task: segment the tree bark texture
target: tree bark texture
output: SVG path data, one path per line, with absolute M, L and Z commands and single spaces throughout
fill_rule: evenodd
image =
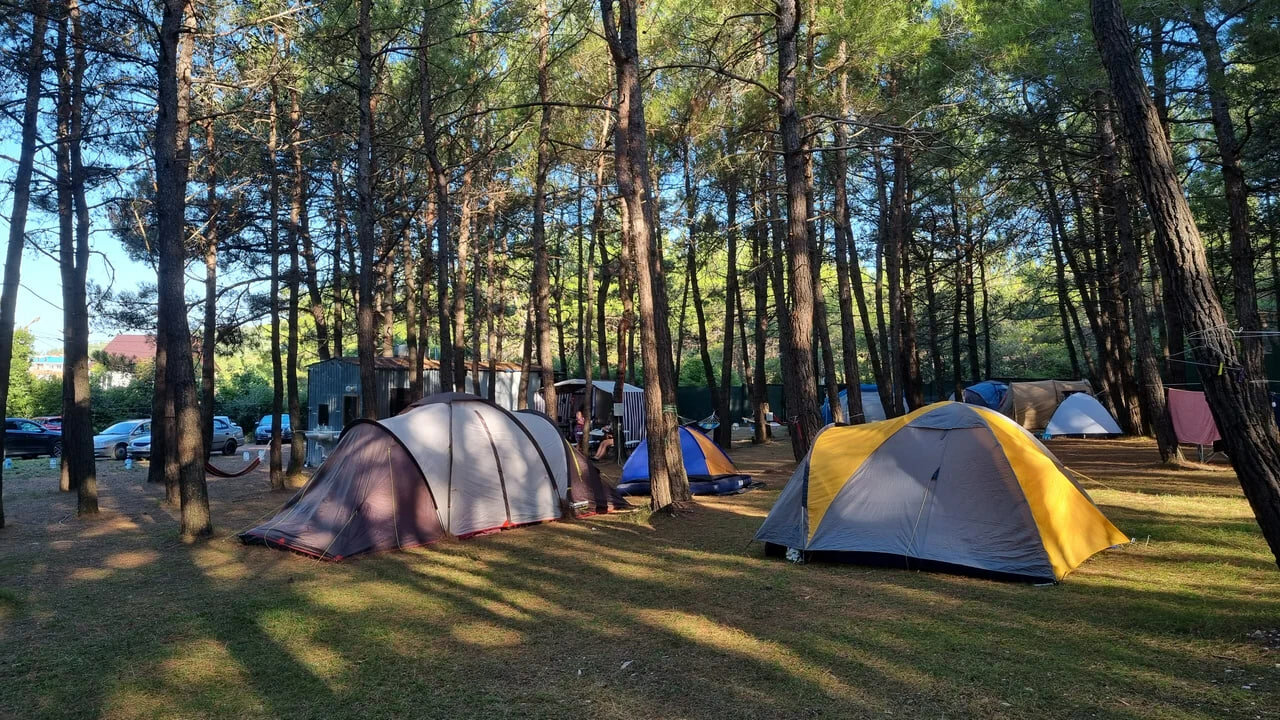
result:
M 1208 403 L 1244 492 L 1273 553 L 1280 565 L 1280 436 L 1269 416 L 1271 409 L 1263 386 L 1252 382 L 1243 367 L 1235 339 L 1212 283 L 1198 229 L 1180 184 L 1170 148 L 1135 55 L 1132 39 L 1118 0 L 1091 0 L 1092 31 L 1105 67 L 1133 161 L 1134 171 L 1154 225 L 1156 258 L 1171 281 L 1178 311 L 1187 328 L 1197 336 L 1196 361 L 1225 368 L 1222 374 L 1207 372 L 1202 378 Z
M 202 419 L 196 394 L 190 329 L 185 305 L 185 191 L 189 175 L 189 109 L 195 18 L 191 0 L 164 0 L 157 67 L 159 84 L 154 151 L 156 170 L 156 243 L 160 254 L 157 278 L 159 309 L 158 325 L 165 327 L 167 391 L 173 400 L 173 435 L 165 438 L 176 450 L 181 516 L 181 537 L 190 541 L 213 533 L 205 479 Z
M 615 134 L 615 170 L 619 192 L 624 202 L 627 216 L 626 229 L 632 244 L 642 334 L 641 353 L 644 369 L 647 447 L 649 452 L 652 509 L 659 510 L 690 499 L 688 480 L 684 468 L 677 432 L 678 422 L 670 332 L 666 321 L 668 306 L 663 272 L 656 241 L 655 198 L 652 189 L 638 55 L 636 5 L 632 0 L 618 0 L 615 22 L 614 0 L 601 0 L 604 29 L 614 64 L 618 94 L 618 122 Z

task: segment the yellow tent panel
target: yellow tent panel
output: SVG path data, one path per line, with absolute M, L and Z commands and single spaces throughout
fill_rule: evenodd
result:
M 851 554 L 879 560 L 898 558 L 922 566 L 958 567 L 1025 579 L 1060 580 L 1094 553 L 1127 540 L 1066 473 L 1065 469 L 1029 432 L 995 410 L 944 401 L 891 420 L 854 426 L 829 426 L 821 432 L 756 535 L 764 542 L 809 553 Z

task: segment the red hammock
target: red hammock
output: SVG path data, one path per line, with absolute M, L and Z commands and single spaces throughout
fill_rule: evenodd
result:
M 231 473 L 220 469 L 209 462 L 206 462 L 205 467 L 206 473 L 221 478 L 235 478 L 243 476 L 256 469 L 261 462 L 260 458 L 255 457 L 248 466 L 237 472 Z

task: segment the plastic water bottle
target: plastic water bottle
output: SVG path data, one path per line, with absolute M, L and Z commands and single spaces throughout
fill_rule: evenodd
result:
M 265 450 L 259 450 L 258 449 L 257 454 L 259 462 L 261 462 L 266 459 L 265 458 Z
M 133 457 L 126 457 L 124 464 L 124 468 L 127 470 L 132 470 L 133 466 Z
M 244 462 L 249 462 L 250 458 L 250 454 L 247 450 L 242 453 L 242 457 Z
M 4 460 L 3 465 L 4 469 L 9 470 L 13 469 L 14 465 L 12 458 L 6 457 Z
M 58 463 L 57 459 L 51 456 L 49 459 L 49 469 L 58 469 Z

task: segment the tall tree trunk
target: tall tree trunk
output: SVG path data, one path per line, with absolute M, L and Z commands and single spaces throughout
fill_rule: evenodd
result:
M 754 348 L 752 372 L 753 444 L 764 444 L 770 442 L 771 437 L 766 420 L 766 407 L 768 403 L 768 391 L 765 362 L 768 328 L 768 268 L 770 264 L 767 239 L 769 219 L 766 215 L 764 195 L 770 192 L 767 186 L 762 189 L 759 177 L 752 193 L 753 230 L 752 235 L 752 282 L 754 305 L 754 317 L 753 336 Z
M 1065 234 L 1065 230 L 1061 208 L 1052 179 L 1051 171 L 1043 147 L 1037 147 L 1039 163 L 1044 183 L 1043 193 L 1050 227 L 1051 250 L 1054 256 L 1055 280 L 1055 290 L 1064 342 L 1067 346 L 1073 377 L 1079 378 L 1083 377 L 1070 325 L 1071 301 L 1065 275 L 1065 269 L 1061 254 L 1061 239 Z
M 1161 311 L 1160 315 L 1163 323 L 1162 343 L 1164 377 L 1168 383 L 1183 384 L 1187 382 L 1187 376 L 1184 352 L 1186 347 L 1185 334 L 1176 307 L 1175 300 L 1171 295 L 1168 278 L 1158 271 L 1162 300 L 1156 303 Z M 1156 18 L 1151 21 L 1151 67 L 1153 99 L 1161 127 L 1167 141 L 1171 139 L 1167 89 L 1168 85 L 1168 60 L 1164 48 L 1165 43 L 1164 18 Z
M 205 294 L 201 347 L 202 361 L 201 384 L 201 404 L 203 411 L 203 433 L 205 447 L 212 448 L 213 432 L 213 417 L 215 413 L 215 391 L 217 316 L 217 295 L 219 224 L 221 220 L 221 204 L 218 194 L 219 171 L 220 158 L 217 151 L 214 121 L 210 119 L 204 122 L 206 163 L 205 194 L 207 216 L 204 234 Z
M 1127 434 L 1142 434 L 1144 430 L 1142 406 L 1132 374 L 1133 366 L 1127 306 L 1135 291 L 1140 297 L 1142 290 L 1139 277 L 1136 290 L 1132 286 L 1135 281 L 1125 270 L 1123 262 L 1117 261 L 1114 244 L 1123 250 L 1134 245 L 1133 233 L 1127 198 L 1122 182 L 1119 158 L 1110 121 L 1110 109 L 1105 92 L 1099 91 L 1094 94 L 1100 165 L 1099 185 L 1103 204 L 1101 215 L 1106 232 L 1099 234 L 1098 259 L 1100 294 L 1107 300 L 1109 325 L 1113 335 L 1112 348 L 1117 383 L 1112 387 L 1117 412 L 1116 419 Z M 1134 249 L 1134 264 L 1138 258 Z
M 68 486 L 77 490 L 77 512 L 82 515 L 98 513 L 96 471 L 92 439 L 93 433 L 90 408 L 88 363 L 88 316 L 86 300 L 86 280 L 89 255 L 89 213 L 85 191 L 85 172 L 82 161 L 85 49 L 81 32 L 80 11 L 77 0 L 67 0 L 59 22 L 57 55 L 58 89 L 57 193 L 64 323 L 62 467 Z M 71 45 L 71 57 L 68 61 L 68 39 Z
M 473 262 L 473 273 L 471 285 L 472 311 L 469 324 L 469 330 L 471 341 L 471 358 L 470 369 L 474 394 L 482 395 L 480 371 L 482 364 L 479 324 L 481 314 L 480 263 L 479 253 L 477 247 Z M 476 238 L 483 238 L 487 233 L 491 235 L 493 228 L 492 206 L 487 212 L 478 214 L 476 222 Z M 496 377 L 493 373 L 494 368 L 488 368 L 489 385 L 490 389 L 495 385 Z
M 763 183 L 766 189 L 769 226 L 771 238 L 768 255 L 769 280 L 772 288 L 773 304 L 778 330 L 778 357 L 781 374 L 784 378 L 789 374 L 792 361 L 791 355 L 783 350 L 791 345 L 790 313 L 786 310 L 789 296 L 786 290 L 787 266 L 785 260 L 785 251 L 787 227 L 786 219 L 781 211 L 776 190 L 775 159 L 773 153 L 765 153 L 763 167 Z M 775 412 L 785 410 L 778 407 Z
M 279 229 L 279 216 L 278 129 L 278 109 L 277 86 L 273 80 L 270 87 L 267 153 L 269 184 L 270 293 L 270 322 L 272 381 L 272 413 L 269 452 L 270 483 L 273 490 L 280 491 L 286 487 L 282 461 L 282 444 L 284 397 L 284 372 L 281 355 L 280 282 L 280 256 L 282 252 Z
M 307 179 L 304 173 L 301 112 L 297 82 L 290 89 L 290 142 L 293 182 L 290 212 L 290 264 L 288 282 L 289 301 L 288 310 L 289 329 L 286 362 L 286 391 L 292 431 L 289 463 L 287 470 L 287 477 L 296 484 L 301 479 L 305 449 L 304 419 L 300 405 L 298 377 L 298 358 L 301 279 L 301 249 L 310 245 L 309 212 L 307 206 Z M 320 312 L 322 325 L 324 312 Z M 323 347 L 327 344 L 322 341 L 319 346 Z
M 895 416 L 895 407 L 901 407 L 901 392 L 896 405 L 894 401 L 895 389 L 896 363 L 890 349 L 888 332 L 884 311 L 884 298 L 883 269 L 886 243 L 889 230 L 889 201 L 881 154 L 877 152 L 874 157 L 875 177 L 878 198 L 875 260 L 874 269 L 874 297 L 877 334 L 868 336 L 868 343 L 878 344 L 878 354 L 882 359 L 880 372 L 877 376 L 877 391 L 886 414 L 891 417 Z
M 610 285 L 615 272 L 612 268 L 603 232 L 598 230 L 600 257 L 601 276 L 599 286 L 596 291 L 596 343 L 599 348 L 601 377 L 610 376 L 610 368 L 607 335 L 606 311 Z M 597 204 L 598 211 L 597 216 L 603 215 L 604 209 L 604 199 L 598 195 Z
M 624 200 L 620 205 L 620 221 L 622 236 L 619 253 L 619 296 L 622 303 L 623 311 L 618 323 L 616 340 L 618 361 L 612 401 L 615 407 L 624 401 L 624 376 L 629 373 L 634 361 L 629 340 L 633 335 L 635 320 L 634 295 L 635 277 L 632 256 L 633 243 L 630 237 L 629 214 Z M 622 426 L 622 417 L 615 414 L 612 418 L 612 427 L 615 444 L 614 448 L 617 465 L 622 466 L 626 438 Z M 646 437 L 648 428 L 646 422 Z
M 533 318 L 533 306 L 531 302 L 526 309 L 525 316 L 521 362 L 521 378 L 519 384 L 517 403 L 517 409 L 522 409 L 530 407 L 528 402 L 532 360 L 534 323 Z
M 966 344 L 968 364 L 971 378 L 975 381 L 989 378 L 983 374 L 980 365 L 980 354 L 978 346 L 975 278 L 974 273 L 975 259 L 975 244 L 973 240 L 971 221 L 966 216 L 965 269 L 965 306 L 967 342 Z
M 453 344 L 451 355 L 454 365 L 454 390 L 465 393 L 467 372 L 465 335 L 466 325 L 466 312 L 465 303 L 468 281 L 468 265 L 471 261 L 471 243 L 475 220 L 474 169 L 469 165 L 464 169 L 460 189 L 460 209 L 458 229 L 458 239 L 453 283 L 454 291 L 452 300 Z
M 894 367 L 894 378 L 891 415 L 896 416 L 903 414 L 903 399 L 908 390 L 909 380 L 907 370 L 904 324 L 905 319 L 902 287 L 903 273 L 902 263 L 905 252 L 903 246 L 906 234 L 902 226 L 906 221 L 906 193 L 907 169 L 902 136 L 894 135 L 892 142 L 893 164 L 893 188 L 890 198 L 887 240 L 885 247 L 885 267 L 888 278 L 887 289 L 889 312 L 889 358 Z M 896 78 L 891 78 L 891 87 L 896 85 Z
M 315 325 L 318 357 L 321 361 L 330 359 L 328 316 L 324 307 L 318 275 L 318 264 L 309 224 L 309 217 L 304 209 L 298 230 L 306 276 L 308 310 Z M 294 194 L 299 197 L 304 208 L 307 204 L 308 179 L 304 162 L 301 126 L 301 114 L 300 93 L 296 81 L 290 89 L 291 111 L 291 123 L 294 129 L 292 144 L 293 173 L 295 185 Z
M 1217 37 L 1218 27 L 1207 20 L 1203 0 L 1196 0 L 1189 4 L 1189 18 L 1205 62 L 1205 76 L 1211 113 L 1220 160 L 1228 214 L 1228 229 L 1233 285 L 1234 306 L 1239 326 L 1246 332 L 1262 330 L 1262 324 L 1258 309 L 1255 270 L 1255 252 L 1250 238 L 1248 192 L 1240 160 L 1241 146 L 1237 138 L 1231 113 L 1225 65 Z M 1241 339 L 1241 361 L 1248 375 L 1260 379 L 1265 377 L 1263 366 L 1264 343 L 1261 337 L 1245 335 Z
M 1125 272 L 1129 277 L 1128 291 L 1134 323 L 1134 334 L 1137 339 L 1140 400 L 1146 426 L 1154 431 L 1162 461 L 1168 463 L 1180 463 L 1182 458 L 1172 421 L 1166 409 L 1164 389 L 1149 325 L 1149 316 L 1142 282 L 1138 245 L 1134 237 L 1127 191 L 1123 185 L 1120 158 L 1112 123 L 1110 99 L 1104 91 L 1098 90 L 1098 122 L 1102 153 L 1104 182 L 1112 212 L 1117 222 L 1117 234 Z
M 724 333 L 723 337 L 719 395 L 714 397 L 719 424 L 714 435 L 716 444 L 725 448 L 731 447 L 733 424 L 730 405 L 732 389 L 731 383 L 733 371 L 735 315 L 739 301 L 737 257 L 739 233 L 738 222 L 738 177 L 733 169 L 722 182 L 726 198 L 726 254 L 727 258 L 724 319 L 723 323 Z M 730 145 L 730 156 L 737 149 Z
M 979 237 L 977 241 L 977 255 L 976 259 L 979 275 L 978 281 L 981 292 L 981 316 L 983 340 L 983 363 L 984 375 L 989 378 L 994 376 L 993 363 L 990 305 L 990 294 L 988 288 L 986 269 L 986 257 L 983 238 Z
M 185 306 L 185 191 L 189 174 L 189 109 L 195 18 L 190 0 L 164 0 L 157 67 L 159 86 L 154 151 L 156 167 L 156 242 L 159 252 L 157 279 L 159 312 L 158 325 L 165 328 L 167 391 L 172 398 L 174 415 L 173 435 L 165 438 L 176 448 L 181 512 L 181 536 L 188 541 L 213 533 L 204 472 L 205 453 L 202 445 L 201 414 L 196 395 L 190 331 Z
M 937 303 L 935 288 L 936 274 L 934 270 L 934 249 L 936 242 L 936 220 L 931 224 L 930 244 L 927 249 L 924 261 L 924 281 L 926 296 L 928 350 L 931 363 L 932 376 L 931 381 L 933 395 L 936 401 L 944 397 L 943 382 L 945 371 L 939 343 L 938 316 L 941 310 Z
M 801 24 L 800 9 L 797 0 L 780 0 L 776 26 L 778 49 L 778 86 L 777 101 L 788 204 L 787 221 L 787 250 L 790 267 L 791 292 L 789 342 L 782 350 L 790 359 L 790 370 L 784 377 L 788 397 L 793 402 L 788 411 L 801 435 L 792 445 L 797 461 L 804 456 L 821 426 L 813 361 L 814 284 L 809 245 L 803 147 L 800 114 L 796 105 L 797 90 L 796 59 L 797 38 Z
M 374 123 L 372 29 L 372 0 L 359 0 L 357 50 L 357 102 L 359 115 L 357 145 L 357 243 L 359 252 L 357 316 L 357 339 L 361 394 L 361 416 L 367 419 L 377 419 L 378 409 L 376 373 L 374 363 L 376 348 L 374 309 L 374 284 L 375 244 L 373 127 Z M 445 370 L 441 367 L 442 381 Z M 441 216 L 447 216 L 448 212 L 441 212 Z
M 862 290 L 861 269 L 857 262 L 849 211 L 847 181 L 848 171 L 847 148 L 847 134 L 843 123 L 837 122 L 834 127 L 834 160 L 833 164 L 835 253 L 840 306 L 842 363 L 847 388 L 848 422 L 856 425 L 866 421 L 861 396 L 853 302 L 853 273 L 857 275 L 859 311 L 865 332 L 870 339 L 870 321 L 865 312 L 865 298 Z M 841 71 L 839 78 L 839 93 L 842 117 L 851 113 L 848 97 L 847 72 Z M 879 376 L 879 359 L 873 342 L 867 342 L 874 375 Z M 842 40 L 839 47 L 838 57 L 841 64 L 847 56 L 847 42 Z
M 486 345 L 486 352 L 489 374 L 489 381 L 487 399 L 492 402 L 496 401 L 496 393 L 497 379 L 496 368 L 497 358 L 496 351 L 497 335 L 495 327 L 495 307 L 499 303 L 501 296 L 498 292 L 495 280 L 496 267 L 495 262 L 495 249 L 498 233 L 495 221 L 488 238 L 488 242 L 486 258 L 486 328 L 487 332 Z
M 331 293 L 331 299 L 333 311 L 332 339 L 333 343 L 332 357 L 339 358 L 344 357 L 344 311 L 342 260 L 343 249 L 349 245 L 348 233 L 344 203 L 344 183 L 338 159 L 335 155 L 331 167 L 331 179 L 333 198 L 333 239 Z
M 439 158 L 438 138 L 439 131 L 435 123 L 434 99 L 432 93 L 432 72 L 429 59 L 430 42 L 427 30 L 434 24 L 430 8 L 424 7 L 418 47 L 416 52 L 419 75 L 419 120 L 424 135 L 423 148 L 430 165 L 436 200 L 436 224 L 437 248 L 435 254 L 438 338 L 440 350 L 439 379 L 441 390 L 454 386 L 454 363 L 448 360 L 448 348 L 452 347 L 450 322 L 448 317 L 449 271 L 451 257 L 449 221 L 450 217 L 449 176 Z
M 961 345 L 964 290 L 963 259 L 963 244 L 960 240 L 954 198 L 953 194 L 953 225 L 952 229 L 954 246 L 953 288 L 954 292 L 951 336 L 952 394 L 955 401 L 964 402 L 964 390 Z
M 538 65 L 537 78 L 539 97 L 542 103 L 539 126 L 533 202 L 533 225 L 531 237 L 533 257 L 534 297 L 538 358 L 540 364 L 542 391 L 546 400 L 546 411 L 553 421 L 558 421 L 558 402 L 554 378 L 554 362 L 551 343 L 550 290 L 549 266 L 545 225 L 546 201 L 546 183 L 551 161 L 550 152 L 551 108 L 548 104 L 550 93 L 549 86 L 550 80 L 549 69 L 550 19 L 546 0 L 539 0 L 539 28 L 537 38 Z
M 585 265 L 586 280 L 580 303 L 582 318 L 579 324 L 582 353 L 582 366 L 585 391 L 583 405 L 584 416 L 587 422 L 579 439 L 579 449 L 585 457 L 589 452 L 590 433 L 593 427 L 595 409 L 594 396 L 594 373 L 595 361 L 593 352 L 591 327 L 593 320 L 592 296 L 594 291 L 596 246 L 600 232 L 599 223 L 601 219 L 599 210 L 600 194 L 603 182 L 603 165 L 604 155 L 602 152 L 597 159 L 596 194 L 588 234 L 588 247 Z M 580 198 L 583 190 L 580 186 Z M 609 122 L 606 118 L 606 129 Z M 601 140 L 603 145 L 603 134 Z
M 677 339 L 672 353 L 674 360 L 674 370 L 677 378 L 681 378 L 681 369 L 684 351 L 687 327 L 686 319 L 689 302 L 689 287 L 691 276 L 687 269 L 683 281 L 680 302 L 680 311 L 677 326 Z
M 713 408 L 718 412 L 721 407 L 720 391 L 710 354 L 707 326 L 700 285 L 698 278 L 696 213 L 697 195 L 696 186 L 692 179 L 690 144 L 687 135 L 683 144 L 683 174 L 686 210 L 686 230 L 688 243 L 686 253 L 686 281 L 691 291 L 697 325 L 699 354 Z M 732 338 L 731 323 L 724 327 L 728 337 Z M 728 357 L 732 358 L 731 344 Z M 721 418 L 723 425 L 726 418 Z
M 1177 307 L 1187 328 L 1201 339 L 1195 355 L 1196 361 L 1232 369 L 1222 374 L 1205 373 L 1202 378 L 1209 407 L 1222 436 L 1238 478 L 1274 556 L 1280 566 L 1280 436 L 1270 416 L 1271 410 L 1265 391 L 1245 373 L 1233 334 L 1222 330 L 1230 326 L 1211 281 L 1195 219 L 1184 196 L 1168 141 L 1164 134 L 1136 58 L 1132 40 L 1118 0 L 1091 0 L 1092 29 L 1107 73 L 1133 161 L 1135 173 L 1155 229 L 1157 260 L 1174 285 Z
M 678 425 L 674 369 L 670 359 L 670 330 L 666 322 L 668 303 L 661 261 L 657 248 L 655 197 L 651 185 L 638 52 L 636 6 L 633 0 L 618 0 L 617 23 L 614 12 L 614 0 L 601 0 L 604 29 L 615 68 L 618 93 L 618 122 L 615 138 L 615 168 L 619 193 L 625 202 L 627 217 L 626 228 L 632 242 L 640 310 L 645 387 L 646 435 L 649 458 L 652 509 L 660 510 L 690 498 L 677 432 Z
M 26 63 L 27 73 L 18 166 L 13 185 L 12 211 L 9 216 L 9 229 L 2 289 L 0 293 L 0 417 L 6 416 L 13 343 L 17 295 L 19 290 L 21 262 L 25 242 L 26 222 L 30 201 L 30 184 L 35 157 L 42 72 L 44 67 L 44 45 L 48 14 L 47 2 L 43 0 L 31 0 L 32 32 Z M 0 528 L 4 528 L 5 520 L 3 502 L 2 470 L 0 470 Z M 4 433 L 0 433 L 0 457 L 4 450 Z

